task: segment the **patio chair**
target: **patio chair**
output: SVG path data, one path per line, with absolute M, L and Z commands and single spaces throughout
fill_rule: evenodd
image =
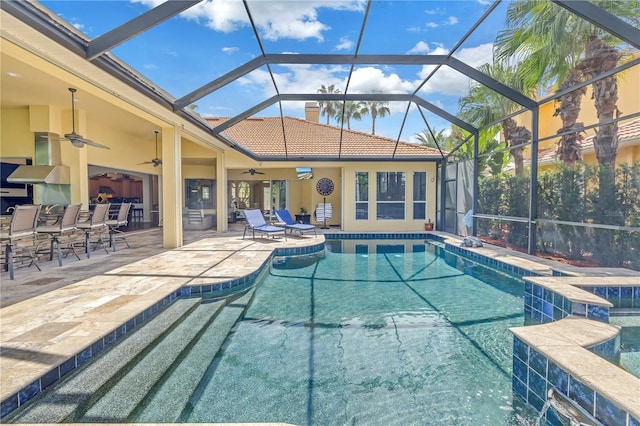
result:
M 91 235 L 95 230 L 99 231 L 97 240 L 95 243 L 94 250 L 100 245 L 104 247 L 106 252 L 108 252 L 103 240 L 102 235 L 105 228 L 108 228 L 106 223 L 109 213 L 110 203 L 106 203 L 102 204 L 96 204 L 92 214 L 88 220 L 77 224 L 77 228 L 85 232 L 85 238 L 84 245 L 87 258 L 90 258 L 90 253 Z
M 37 263 L 36 253 L 32 249 L 35 245 L 36 228 L 39 214 L 41 209 L 41 205 L 18 205 L 14 209 L 10 223 L 6 230 L 4 229 L 0 230 L 0 241 L 5 245 L 5 270 L 9 270 L 10 279 L 14 280 L 14 263 L 15 259 L 23 258 L 32 260 L 29 266 L 35 265 L 38 270 L 41 270 Z M 14 255 L 15 246 L 20 240 L 31 239 L 31 247 L 24 247 L 28 254 L 22 255 Z
M 288 210 L 275 210 L 274 212 L 278 221 L 285 224 L 285 228 L 290 230 L 292 234 L 294 230 L 299 232 L 301 237 L 305 231 L 309 231 L 313 230 L 315 236 L 317 237 L 316 226 L 310 224 L 296 223 Z
M 53 260 L 54 244 L 56 247 L 59 266 L 62 266 L 62 251 L 71 251 L 79 261 L 80 259 L 75 250 L 75 246 L 72 239 L 67 247 L 61 247 L 61 238 L 75 233 L 81 206 L 81 204 L 74 204 L 66 207 L 62 216 L 56 224 L 36 226 L 36 234 L 47 234 L 50 239 L 50 246 L 49 250 L 40 250 L 36 247 L 36 254 L 45 253 L 49 253 L 49 260 Z
M 265 235 L 275 235 L 280 234 L 284 235 L 286 241 L 286 232 L 285 228 L 275 226 L 267 225 L 261 211 L 256 209 L 257 210 L 244 210 L 244 215 L 247 223 L 245 226 L 243 234 L 243 238 L 244 240 L 247 229 L 252 229 L 252 239 L 255 240 L 255 232 L 261 233 Z
M 106 224 L 109 229 L 110 245 L 115 253 L 116 249 L 116 245 L 118 240 L 124 241 L 127 247 L 130 248 L 130 246 L 126 239 L 124 232 L 119 229 L 120 228 L 128 225 L 129 216 L 129 212 L 131 207 L 131 203 L 122 203 L 119 208 L 116 219 L 110 219 L 106 220 Z

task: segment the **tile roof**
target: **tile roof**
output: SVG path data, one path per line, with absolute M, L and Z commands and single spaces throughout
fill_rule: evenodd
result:
M 618 141 L 619 145 L 625 145 L 635 141 L 640 145 L 640 119 L 635 120 L 618 126 Z M 538 158 L 539 163 L 551 163 L 558 161 L 556 153 L 556 148 L 551 148 L 540 152 L 539 151 Z M 582 152 L 594 150 L 594 144 L 595 134 L 584 139 L 581 144 L 581 150 Z
M 278 117 L 259 117 L 246 119 L 230 127 L 222 132 L 223 135 L 243 148 L 254 153 L 258 156 L 271 157 L 278 156 L 290 158 L 311 157 L 333 158 L 342 160 L 363 158 L 372 159 L 378 158 L 382 160 L 410 158 L 427 158 L 438 159 L 442 158 L 439 150 L 420 145 L 401 141 L 396 144 L 395 140 L 379 136 L 328 125 L 297 118 L 285 116 L 283 121 Z M 205 118 L 214 127 L 223 124 L 229 118 Z M 286 132 L 286 142 L 283 134 L 283 125 Z

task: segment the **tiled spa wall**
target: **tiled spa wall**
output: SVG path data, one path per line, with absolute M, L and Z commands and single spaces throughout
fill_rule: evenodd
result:
M 524 303 L 525 317 L 529 318 L 541 323 L 557 321 L 569 315 L 572 315 L 609 323 L 609 307 L 596 304 L 581 303 L 573 301 L 566 297 L 542 286 L 526 281 L 525 282 L 525 290 Z
M 634 417 L 611 401 L 565 371 L 545 356 L 514 336 L 512 389 L 515 394 L 539 412 L 543 409 L 549 390 L 555 387 L 560 392 L 578 404 L 590 415 L 606 425 L 640 426 L 640 420 Z M 525 315 L 540 322 L 556 321 L 570 315 L 576 315 L 605 322 L 609 322 L 609 308 L 595 304 L 576 303 L 567 298 L 532 283 L 525 282 Z M 640 308 L 640 287 L 585 287 L 583 289 L 599 296 L 613 304 L 615 308 Z M 535 276 L 539 274 L 487 257 L 465 248 L 446 244 L 446 249 L 473 260 L 521 277 L 528 276 Z M 614 338 L 588 349 L 606 359 L 613 360 L 619 358 L 620 344 L 620 335 Z M 564 425 L 553 410 L 547 410 L 544 415 L 545 425 L 554 426 Z M 444 242 L 442 237 L 431 234 L 426 238 Z M 552 270 L 554 276 L 563 275 Z
M 514 336 L 512 391 L 539 412 L 543 409 L 549 390 L 554 388 L 578 404 L 587 412 L 605 425 L 640 426 L 640 421 L 605 397 L 560 368 L 551 360 Z M 614 339 L 592 348 L 594 352 L 612 356 L 612 351 L 619 347 L 619 336 Z M 558 426 L 563 424 L 552 409 L 545 412 L 546 421 L 545 425 Z
M 575 286 L 581 289 L 594 294 L 604 299 L 613 304 L 613 309 L 640 309 L 640 284 L 637 286 Z

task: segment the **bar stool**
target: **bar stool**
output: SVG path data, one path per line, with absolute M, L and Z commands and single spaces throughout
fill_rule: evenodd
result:
M 36 229 L 36 233 L 47 234 L 50 238 L 50 246 L 49 250 L 40 250 L 36 247 L 36 255 L 40 253 L 49 253 L 49 260 L 53 260 L 54 244 L 56 247 L 59 266 L 62 266 L 62 250 L 71 251 L 79 261 L 81 259 L 76 252 L 73 242 L 70 243 L 68 247 L 62 248 L 60 238 L 66 235 L 72 234 L 76 231 L 81 204 L 74 204 L 66 207 L 62 217 L 56 224 L 38 226 Z
M 14 260 L 20 258 L 26 258 L 31 260 L 29 266 L 35 265 L 38 270 L 41 270 L 37 262 L 36 254 L 28 248 L 29 255 L 14 255 L 14 246 L 18 241 L 31 238 L 33 246 L 35 241 L 37 221 L 41 209 L 41 205 L 17 205 L 13 212 L 11 221 L 7 230 L 0 230 L 0 241 L 6 245 L 5 250 L 5 269 L 9 271 L 10 279 L 14 280 Z
M 128 222 L 128 217 L 130 208 L 132 204 L 130 203 L 121 203 L 116 219 L 110 219 L 106 221 L 106 224 L 109 228 L 110 241 L 110 245 L 115 253 L 116 249 L 116 244 L 117 240 L 123 240 L 129 249 L 130 247 L 127 241 L 124 232 L 118 229 L 123 226 L 127 226 Z
M 96 204 L 93 212 L 88 220 L 84 222 L 78 222 L 76 226 L 79 229 L 83 230 L 85 234 L 85 240 L 84 244 L 87 258 L 90 258 L 90 243 L 91 245 L 90 237 L 92 232 L 96 230 L 100 230 L 94 249 L 101 245 L 104 247 L 106 252 L 108 253 L 108 251 L 104 244 L 102 237 L 103 230 L 107 228 L 106 221 L 108 218 L 110 203 L 106 203 L 104 204 Z
M 143 218 L 143 209 L 141 208 L 133 208 L 132 211 L 131 215 L 132 217 L 131 218 L 133 222 L 142 222 Z

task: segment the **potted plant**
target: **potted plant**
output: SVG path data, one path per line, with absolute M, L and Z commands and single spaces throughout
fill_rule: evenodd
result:
M 432 222 L 430 218 L 429 218 L 427 223 L 425 223 L 425 231 L 433 231 L 434 227 L 434 223 Z

